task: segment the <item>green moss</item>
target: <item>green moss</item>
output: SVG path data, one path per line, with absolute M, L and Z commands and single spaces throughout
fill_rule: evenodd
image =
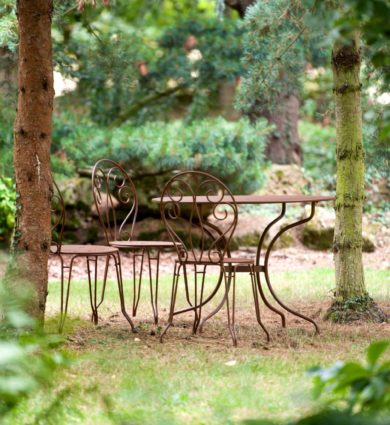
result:
M 368 294 L 364 295 L 366 296 L 350 298 L 344 301 L 335 301 L 328 310 L 324 318 L 334 323 L 342 323 L 342 324 L 354 322 L 360 320 L 382 323 L 389 321 L 386 315 L 378 306 Z
M 302 235 L 302 241 L 304 245 L 311 249 L 318 250 L 328 250 L 332 248 L 333 242 L 334 228 L 319 228 L 312 226 L 308 225 L 303 228 Z
M 375 251 L 375 244 L 367 237 L 363 237 L 362 242 L 362 251 L 370 253 Z

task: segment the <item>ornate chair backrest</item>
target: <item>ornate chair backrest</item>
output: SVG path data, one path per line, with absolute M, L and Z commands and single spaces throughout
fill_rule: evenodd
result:
M 53 192 L 51 202 L 51 215 L 52 233 L 51 250 L 51 254 L 59 254 L 61 250 L 62 243 L 64 230 L 65 220 L 65 207 L 62 195 L 55 181 L 53 179 Z
M 169 180 L 162 191 L 160 209 L 163 222 L 176 248 L 180 261 L 185 262 L 189 260 L 197 262 L 207 262 L 219 264 L 229 252 L 229 244 L 237 224 L 238 210 L 234 196 L 226 186 L 217 178 L 207 173 L 198 171 L 185 171 L 176 175 Z M 207 213 L 213 220 L 207 221 Z M 203 203 L 200 203 L 200 196 L 203 197 Z
M 102 159 L 97 161 L 93 169 L 92 178 L 93 195 L 96 209 L 104 232 L 107 244 L 111 241 L 116 240 L 131 240 L 133 237 L 134 227 L 138 211 L 138 199 L 136 189 L 130 177 L 124 169 L 117 163 L 108 159 Z

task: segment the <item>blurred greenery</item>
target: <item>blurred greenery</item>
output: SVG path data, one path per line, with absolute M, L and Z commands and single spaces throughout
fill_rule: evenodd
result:
M 0 176 L 0 241 L 3 240 L 8 241 L 11 234 L 14 226 L 15 216 L 15 209 L 16 195 L 12 179 L 10 178 Z
M 49 389 L 56 370 L 69 365 L 69 359 L 57 349 L 62 344 L 63 338 L 56 335 L 49 335 L 44 333 L 40 324 L 30 317 L 24 310 L 24 305 L 28 298 L 33 295 L 26 281 L 24 285 L 6 284 L 4 280 L 0 280 L 0 423 L 24 400 L 32 396 L 40 389 Z
M 140 126 L 134 126 L 130 122 L 112 129 L 98 126 L 84 117 L 74 128 L 74 117 L 64 114 L 61 121 L 56 121 L 53 137 L 53 168 L 56 173 L 71 176 L 75 174 L 77 168 L 90 166 L 99 158 L 106 157 L 119 161 L 138 178 L 144 175 L 162 175 L 178 169 L 200 169 L 211 172 L 222 178 L 237 192 L 247 192 L 257 189 L 262 181 L 264 164 L 263 151 L 266 135 L 271 130 L 265 120 L 260 120 L 253 126 L 244 118 L 235 122 L 228 122 L 222 118 L 198 120 L 188 124 L 178 120 L 167 123 L 157 121 Z M 88 145 L 82 142 L 88 139 Z
M 242 30 L 231 20 L 219 21 L 215 19 L 185 21 L 184 19 L 158 32 L 149 29 L 125 24 L 122 17 L 116 17 L 105 10 L 93 24 L 93 31 L 89 26 L 78 23 L 57 29 L 54 34 L 54 60 L 59 71 L 64 75 L 78 82 L 77 89 L 71 99 L 74 108 L 79 106 L 81 111 L 100 124 L 115 126 L 130 119 L 140 124 L 156 119 L 168 119 L 181 108 L 187 120 L 199 119 L 218 107 L 218 94 L 221 83 L 230 81 L 234 82 L 240 72 L 241 40 Z M 116 25 L 111 25 L 114 18 Z
M 313 395 L 317 399 L 323 394 L 331 393 L 331 397 L 325 408 L 317 413 L 306 416 L 296 421 L 288 422 L 288 425 L 387 425 L 390 418 L 390 360 L 379 361 L 390 346 L 390 341 L 384 340 L 371 343 L 366 351 L 366 363 L 338 361 L 328 368 L 318 367 L 313 367 L 305 375 L 313 378 Z M 242 422 L 246 425 L 280 425 L 280 423 L 266 420 L 248 420 Z
M 378 412 L 387 411 L 390 415 L 390 360 L 378 362 L 390 346 L 390 341 L 382 341 L 374 342 L 368 347 L 367 352 L 366 364 L 362 364 L 354 362 L 337 362 L 329 368 L 314 367 L 308 372 L 308 376 L 313 377 L 314 381 L 314 393 L 315 397 L 319 397 L 323 393 L 330 392 L 332 395 L 331 403 L 341 403 L 344 407 L 345 411 L 350 414 L 364 412 L 362 411 Z

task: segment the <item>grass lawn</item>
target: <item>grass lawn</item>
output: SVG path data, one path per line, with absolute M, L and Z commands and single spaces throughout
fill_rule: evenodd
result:
M 317 319 L 322 329 L 321 335 L 314 336 L 312 326 L 288 315 L 288 329 L 281 329 L 279 318 L 263 308 L 263 317 L 273 339 L 268 346 L 254 318 L 249 280 L 242 276 L 238 282 L 237 316 L 239 347 L 233 349 L 226 325 L 225 309 L 206 324 L 203 335 L 191 336 L 191 314 L 178 317 L 175 326 L 168 331 L 164 344 L 159 343 L 156 335 L 161 331 L 153 325 L 146 284 L 135 323 L 140 331 L 133 335 L 120 313 L 115 282 L 109 282 L 105 301 L 100 310 L 101 320 L 97 328 L 89 322 L 89 305 L 86 281 L 75 282 L 72 288 L 68 319 L 64 334 L 66 338 L 65 347 L 73 359 L 71 366 L 58 374 L 55 384 L 50 392 L 40 392 L 20 406 L 6 424 L 170 424 L 234 424 L 248 418 L 270 418 L 282 420 L 299 417 L 315 408 L 316 404 L 310 397 L 311 382 L 303 375 L 308 368 L 319 363 L 323 365 L 332 363 L 337 359 L 361 359 L 369 342 L 377 339 L 390 338 L 389 324 L 332 325 L 321 320 L 334 284 L 333 270 L 320 268 L 306 271 L 277 273 L 273 276 L 274 284 L 283 300 Z M 370 294 L 390 313 L 390 271 L 366 270 L 366 280 Z M 49 290 L 47 330 L 54 332 L 57 326 L 59 303 L 59 282 L 51 282 Z M 160 322 L 165 323 L 169 303 L 171 280 L 169 276 L 162 276 L 160 288 Z M 179 302 L 184 305 L 183 293 Z

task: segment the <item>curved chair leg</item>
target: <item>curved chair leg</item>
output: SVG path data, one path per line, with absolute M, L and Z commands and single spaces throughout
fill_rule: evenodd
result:
M 210 295 L 202 302 L 202 306 L 206 305 L 206 304 L 212 300 L 217 293 L 221 286 L 222 285 L 223 275 L 222 271 L 221 270 L 220 275 L 217 284 Z M 188 303 L 189 301 L 190 307 L 180 310 L 174 312 L 174 315 L 177 315 L 194 310 L 194 306 L 192 306 L 192 302 L 191 304 L 188 298 L 187 299 Z
M 188 304 L 190 307 L 191 308 L 187 310 L 189 311 L 193 310 L 196 305 L 196 301 L 194 305 L 194 307 L 190 299 L 189 289 L 189 285 L 187 276 L 187 271 L 186 264 L 184 264 L 183 267 L 184 282 L 186 299 Z M 180 312 L 176 313 L 179 314 L 180 314 Z M 185 311 L 180 311 L 183 312 Z
M 59 326 L 59 333 L 62 333 L 66 318 L 67 314 L 69 298 L 70 291 L 71 275 L 72 275 L 73 263 L 76 257 L 78 256 L 73 256 L 70 261 L 67 286 L 65 301 L 65 305 L 63 309 L 61 306 L 61 314 Z M 66 266 L 62 267 L 65 268 L 65 267 Z
M 195 268 L 195 310 L 194 308 L 195 316 L 193 326 L 193 334 L 196 334 L 198 329 L 201 318 L 204 289 L 206 270 L 207 266 L 205 265 L 203 266 L 199 266 L 204 268 L 202 269 L 204 270 L 198 271 L 196 265 Z M 202 276 L 201 281 L 201 285 L 200 294 L 199 305 L 197 302 L 197 276 L 199 273 Z
M 270 342 L 270 337 L 269 333 L 265 327 L 261 320 L 260 309 L 259 301 L 258 296 L 256 280 L 255 272 L 253 267 L 251 267 L 251 271 L 250 273 L 251 279 L 252 289 L 254 300 L 255 309 L 256 317 L 258 323 L 265 333 L 267 338 L 267 342 Z
M 172 326 L 174 315 L 174 311 L 177 293 L 178 283 L 179 281 L 181 264 L 175 263 L 173 279 L 172 286 L 171 300 L 170 307 L 168 322 L 166 326 L 160 336 L 160 340 L 161 344 L 163 342 L 163 338 L 166 333 L 171 326 Z
M 114 261 L 116 271 L 118 288 L 120 300 L 121 309 L 122 313 L 130 325 L 131 327 L 132 332 L 136 332 L 135 329 L 134 325 L 131 319 L 126 310 L 125 305 L 123 286 L 122 272 L 121 267 L 120 254 L 118 253 L 116 254 L 112 254 Z
M 200 322 L 199 329 L 199 333 L 202 333 L 205 322 L 215 315 L 221 310 L 224 305 L 226 301 L 226 285 L 225 288 L 225 293 L 222 299 L 215 309 L 211 312 Z M 229 290 L 230 288 L 232 278 L 232 274 L 231 269 L 229 269 L 228 286 Z M 221 271 L 221 275 L 222 279 L 225 279 L 224 275 L 226 271 Z
M 233 346 L 237 347 L 237 337 L 235 327 L 235 294 L 236 274 L 235 269 L 232 274 L 232 312 L 230 309 L 229 292 L 230 286 L 226 278 L 226 273 L 225 276 L 226 300 L 227 315 L 228 321 L 228 325 L 230 333 L 232 338 L 233 344 Z
M 156 257 L 152 257 L 150 254 L 150 250 L 147 250 L 149 276 L 150 292 L 151 303 L 154 320 L 155 325 L 159 324 L 158 323 L 158 293 L 159 273 L 159 268 L 160 252 L 158 249 Z M 152 259 L 156 261 L 156 268 L 155 287 L 153 292 L 153 280 L 151 264 Z
M 86 259 L 87 263 L 88 281 L 90 301 L 91 310 L 92 310 L 91 320 L 96 326 L 98 323 L 98 314 L 96 306 L 97 304 L 97 266 L 98 256 L 87 256 Z M 91 272 L 90 262 L 93 262 L 95 266 L 94 269 L 94 285 L 92 289 L 92 285 Z
M 61 278 L 60 299 L 60 322 L 63 315 L 64 305 L 64 262 L 62 256 L 59 254 L 58 256 L 60 260 L 61 271 L 61 275 L 60 280 Z
M 106 285 L 107 281 L 108 271 L 110 259 L 110 256 L 107 255 L 106 258 L 105 270 L 104 272 L 102 288 L 100 301 L 99 302 L 96 307 L 97 310 L 103 302 L 104 301 Z
M 140 254 L 137 254 L 134 250 L 133 255 L 133 308 L 132 313 L 133 317 L 135 317 L 137 312 L 139 301 L 140 301 L 141 289 L 142 280 L 143 266 L 145 254 L 145 250 L 143 249 Z M 136 260 L 137 256 L 141 258 L 141 262 L 139 272 L 138 284 L 137 285 L 136 272 Z

